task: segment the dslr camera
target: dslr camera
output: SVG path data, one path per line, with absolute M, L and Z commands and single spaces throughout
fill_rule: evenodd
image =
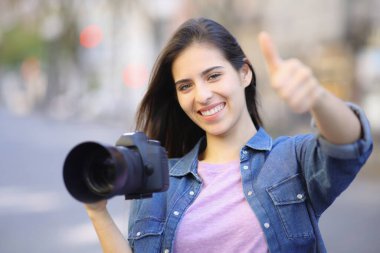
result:
M 162 147 L 158 141 L 148 139 L 144 132 L 124 133 L 117 141 L 115 146 L 105 145 L 95 142 L 84 142 L 79 144 L 72 149 L 67 156 L 64 162 L 63 175 L 65 185 L 69 193 L 76 199 L 81 202 L 88 203 L 92 203 L 118 195 L 125 195 L 125 199 L 130 199 L 151 197 L 154 192 L 159 192 L 166 191 L 169 185 L 168 160 L 166 150 Z

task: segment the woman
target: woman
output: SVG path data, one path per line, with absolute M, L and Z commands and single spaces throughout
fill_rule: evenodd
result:
M 273 141 L 263 128 L 257 107 L 255 73 L 246 56 L 233 36 L 223 27 L 214 21 L 202 18 L 188 20 L 178 29 L 162 52 L 154 68 L 148 90 L 137 113 L 137 129 L 145 132 L 149 138 L 156 139 L 167 149 L 170 160 L 170 186 L 167 192 L 154 194 L 153 198 L 134 201 L 130 212 L 128 244 L 108 214 L 105 201 L 85 206 L 94 225 L 105 252 L 146 252 L 326 252 L 318 226 L 318 219 L 323 212 L 350 183 L 371 153 L 372 143 L 368 122 L 359 108 L 352 104 L 346 104 L 325 90 L 314 77 L 309 69 L 297 60 L 284 60 L 280 58 L 269 36 L 264 33 L 260 34 L 259 40 L 267 65 L 273 87 L 281 98 L 297 113 L 311 112 L 320 135 L 300 135 L 293 137 L 280 137 Z

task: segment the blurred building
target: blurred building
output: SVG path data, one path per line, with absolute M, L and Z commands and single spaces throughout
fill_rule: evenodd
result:
M 295 3 L 290 0 L 277 1 L 271 0 L 238 0 L 234 1 L 220 0 L 163 0 L 69 1 L 47 0 L 23 1 L 2 0 L 0 4 L 0 71 L 1 97 L 0 104 L 19 114 L 23 114 L 38 111 L 60 119 L 74 118 L 103 121 L 108 123 L 117 122 L 131 129 L 135 110 L 147 86 L 150 70 L 162 46 L 177 26 L 189 17 L 205 16 L 219 21 L 235 34 L 254 66 L 257 73 L 265 122 L 273 132 L 279 134 L 299 131 L 293 123 L 299 121 L 301 129 L 308 121 L 308 117 L 292 114 L 269 88 L 266 72 L 256 38 L 259 31 L 266 30 L 271 33 L 283 57 L 297 57 L 310 66 L 323 85 L 345 100 L 352 100 L 362 105 L 368 112 L 375 131 L 380 134 L 380 123 L 375 111 L 380 107 L 380 91 L 379 35 L 380 19 L 377 11 L 380 7 L 380 0 L 308 0 Z

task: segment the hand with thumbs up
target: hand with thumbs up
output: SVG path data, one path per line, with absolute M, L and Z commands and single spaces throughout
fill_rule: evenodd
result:
M 311 110 L 322 95 L 324 90 L 322 87 L 313 75 L 311 70 L 297 59 L 282 60 L 275 46 L 270 37 L 267 33 L 263 32 L 259 36 L 259 43 L 264 56 L 270 77 L 272 86 L 277 93 L 289 106 L 295 113 L 303 113 Z
M 296 59 L 291 59 L 285 60 L 281 58 L 270 36 L 265 32 L 259 33 L 259 42 L 269 73 L 271 85 L 277 93 L 288 105 L 294 112 L 299 113 L 310 112 L 315 120 L 321 134 L 332 143 L 339 144 L 344 144 L 353 143 L 361 137 L 361 126 L 357 117 L 353 112 L 343 101 L 336 97 L 321 86 L 308 67 Z

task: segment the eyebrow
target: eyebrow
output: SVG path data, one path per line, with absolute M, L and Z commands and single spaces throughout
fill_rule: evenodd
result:
M 224 67 L 222 66 L 215 66 L 211 67 L 201 72 L 201 75 L 202 77 L 213 71 L 217 69 L 220 69 Z M 183 79 L 176 81 L 175 84 L 176 85 L 190 81 L 190 79 Z

